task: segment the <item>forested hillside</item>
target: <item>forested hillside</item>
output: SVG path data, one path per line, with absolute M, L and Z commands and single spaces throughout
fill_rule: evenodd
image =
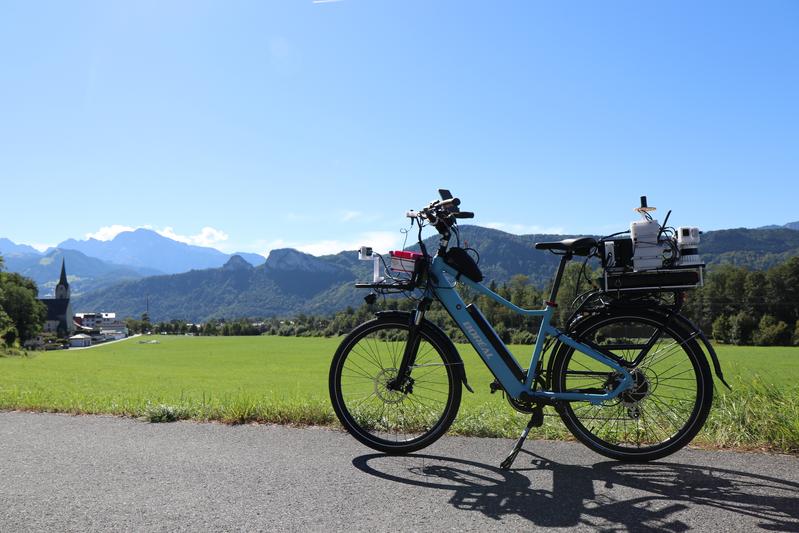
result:
M 118 285 L 77 297 L 75 302 L 76 310 L 113 310 L 123 316 L 138 317 L 149 308 L 150 317 L 156 321 L 176 319 L 197 322 L 220 318 L 291 316 L 301 313 L 313 315 L 328 315 L 350 306 L 359 306 L 363 293 L 354 288 L 354 282 L 371 279 L 371 264 L 359 261 L 355 251 L 320 257 L 316 257 L 289 249 L 273 251 L 264 265 L 254 267 L 236 256 L 223 268 L 198 270 L 167 276 L 157 276 Z M 536 242 L 564 239 L 565 235 L 514 235 L 493 229 L 467 225 L 462 228 L 460 244 L 477 250 L 486 283 L 507 284 L 516 276 L 523 275 L 530 286 L 539 291 L 547 286 L 557 267 L 558 256 L 534 249 Z M 700 253 L 711 274 L 722 265 L 727 264 L 750 270 L 767 269 L 799 254 L 799 231 L 779 228 L 754 230 L 740 229 L 708 232 L 702 235 Z M 435 249 L 437 237 L 429 237 L 426 242 L 429 250 Z

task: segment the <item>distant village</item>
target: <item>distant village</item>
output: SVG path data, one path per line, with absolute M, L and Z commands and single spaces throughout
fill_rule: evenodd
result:
M 85 312 L 73 313 L 70 298 L 70 287 L 67 279 L 65 262 L 62 260 L 60 279 L 56 286 L 53 298 L 39 299 L 46 306 L 47 312 L 42 334 L 26 342 L 26 348 L 41 349 L 50 349 L 66 347 L 86 347 L 99 343 L 126 338 L 129 333 L 124 320 L 118 319 L 115 312 Z M 62 342 L 46 342 L 54 336 Z

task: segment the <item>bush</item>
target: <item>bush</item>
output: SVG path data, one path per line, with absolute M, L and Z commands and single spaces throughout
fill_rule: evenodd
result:
M 143 414 L 142 418 L 152 423 L 159 423 L 172 422 L 187 419 L 191 417 L 191 413 L 188 407 L 163 404 L 159 404 L 153 405 L 148 402 Z
M 753 335 L 754 344 L 767 346 L 782 345 L 790 345 L 792 333 L 785 322 L 779 321 L 771 315 L 767 314 L 761 318 L 758 328 Z
M 725 315 L 721 315 L 712 323 L 712 338 L 718 342 L 730 343 L 730 328 L 731 330 L 730 319 Z
M 740 345 L 747 345 L 752 343 L 752 333 L 758 323 L 744 311 L 741 311 L 730 318 L 730 340 L 733 344 Z
M 516 330 L 511 336 L 511 344 L 521 344 L 530 345 L 535 344 L 536 336 L 532 333 L 528 331 L 524 330 Z

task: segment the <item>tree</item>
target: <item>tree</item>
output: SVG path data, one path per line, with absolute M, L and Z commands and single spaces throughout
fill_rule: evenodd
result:
M 753 335 L 753 340 L 756 345 L 772 346 L 777 345 L 790 345 L 792 333 L 784 321 L 778 321 L 773 315 L 765 314 L 761 319 L 759 323 L 758 328 Z
M 760 271 L 748 272 L 744 285 L 744 295 L 746 310 L 753 316 L 761 316 L 766 312 L 768 303 L 767 299 L 768 287 L 768 283 L 765 272 Z
M 151 332 L 152 326 L 149 314 L 146 312 L 141 315 L 141 322 L 140 326 L 143 333 Z
M 730 341 L 737 345 L 744 345 L 751 344 L 752 340 L 752 333 L 757 324 L 757 322 L 744 311 L 741 311 L 730 318 Z
M 35 283 L 30 279 L 15 273 L 0 272 L 0 306 L 6 318 L 0 317 L 0 323 L 5 323 L 5 326 L 0 326 L 4 331 L 2 338 L 9 346 L 18 340 L 23 343 L 41 332 L 46 315 L 46 307 L 37 299 L 38 291 Z M 8 325 L 9 320 L 13 323 L 13 327 Z
M 792 323 L 799 319 L 799 257 L 792 257 L 783 263 L 769 270 L 766 275 L 769 283 L 769 292 L 768 290 L 770 312 L 779 320 Z
M 6 335 L 15 328 L 14 322 L 8 314 L 4 310 L 0 305 L 0 338 L 5 338 Z M 2 289 L 0 290 L 0 303 L 3 299 Z
M 713 321 L 712 328 L 712 337 L 719 342 L 730 343 L 730 319 L 725 315 L 721 315 Z

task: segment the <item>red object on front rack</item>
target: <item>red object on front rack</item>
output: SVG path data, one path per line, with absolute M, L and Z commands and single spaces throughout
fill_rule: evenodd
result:
M 391 251 L 389 252 L 391 259 L 391 264 L 390 268 L 395 271 L 413 273 L 415 270 L 416 262 L 423 258 L 423 254 L 418 252 L 406 251 Z

